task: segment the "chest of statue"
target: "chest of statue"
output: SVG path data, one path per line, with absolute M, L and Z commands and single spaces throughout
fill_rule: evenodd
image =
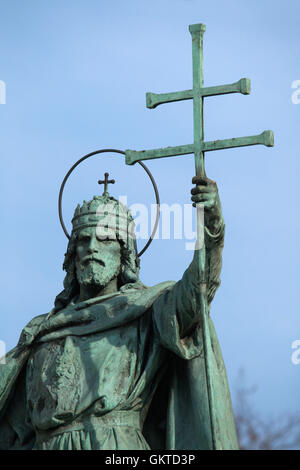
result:
M 135 372 L 138 368 L 137 363 L 138 358 L 137 351 L 139 345 L 138 322 L 134 322 L 131 325 L 88 336 L 70 336 L 54 341 L 38 345 L 32 353 L 27 364 L 26 383 L 27 406 L 30 419 L 34 426 L 40 429 L 45 429 L 65 423 L 91 408 L 93 413 L 100 414 L 112 409 L 126 397 L 134 379 Z

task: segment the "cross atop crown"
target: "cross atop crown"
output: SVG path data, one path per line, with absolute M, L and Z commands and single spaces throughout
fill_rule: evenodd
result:
M 105 176 L 105 178 L 104 180 L 100 180 L 99 179 L 98 184 L 104 184 L 104 189 L 103 196 L 105 195 L 109 195 L 108 191 L 107 190 L 108 184 L 114 184 L 115 182 L 115 180 L 113 179 L 109 180 L 108 177 L 109 177 L 109 173 L 106 172 L 104 176 Z

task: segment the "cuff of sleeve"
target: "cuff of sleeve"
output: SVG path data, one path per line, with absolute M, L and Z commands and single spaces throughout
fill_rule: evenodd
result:
M 223 243 L 224 239 L 225 229 L 225 224 L 223 219 L 222 218 L 219 226 L 216 231 L 212 232 L 205 225 L 205 239 L 206 245 L 214 245 Z

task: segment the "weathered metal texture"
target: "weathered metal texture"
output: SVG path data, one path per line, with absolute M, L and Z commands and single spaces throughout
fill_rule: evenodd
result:
M 188 26 L 192 37 L 193 81 L 193 89 L 184 91 L 162 94 L 146 93 L 146 104 L 148 108 L 154 108 L 160 104 L 189 99 L 193 99 L 194 144 L 141 151 L 126 150 L 126 163 L 130 165 L 142 160 L 176 156 L 194 153 L 196 177 L 205 177 L 204 156 L 205 152 L 230 148 L 261 144 L 269 147 L 274 145 L 274 136 L 272 131 L 265 131 L 258 135 L 205 142 L 204 139 L 203 98 L 207 96 L 214 96 L 223 94 L 236 93 L 249 94 L 251 88 L 249 79 L 243 78 L 236 83 L 206 88 L 203 87 L 203 35 L 207 27 L 203 24 L 196 24 Z M 211 436 L 211 448 L 216 449 L 222 449 L 222 438 L 218 424 L 218 405 L 215 400 L 214 385 L 216 379 L 213 364 L 213 353 L 209 328 L 209 315 L 207 298 L 206 259 L 207 254 L 205 245 L 200 248 L 196 246 L 196 255 L 200 274 L 199 297 L 201 305 L 202 334 L 205 363 L 205 367 Z M 197 226 L 198 240 L 201 233 L 204 229 L 201 219 L 199 203 L 197 203 Z
M 107 195 L 108 193 L 108 184 L 115 184 L 115 180 L 113 179 L 110 180 L 108 179 L 109 173 L 106 172 L 104 176 L 105 176 L 105 179 L 103 180 L 98 180 L 98 184 L 104 184 L 104 190 L 103 195 Z
M 125 155 L 124 151 L 117 149 L 100 149 L 102 150 L 97 150 L 85 155 L 78 160 L 68 171 L 64 178 L 60 188 L 58 202 L 58 207 L 59 219 L 63 230 L 67 238 L 70 239 L 71 237 L 68 232 L 64 223 L 62 211 L 62 199 L 65 186 L 66 183 L 71 174 L 77 166 L 85 160 L 95 155 L 106 153 L 116 153 L 120 154 Z M 155 195 L 156 201 L 156 217 L 155 221 L 150 238 L 149 239 L 143 248 L 138 254 L 139 258 L 146 251 L 154 238 L 158 225 L 160 213 L 160 199 L 158 189 L 155 181 L 153 176 L 150 171 L 144 163 L 138 162 L 139 164 L 145 171 L 149 177 L 153 187 Z M 105 181 L 99 180 L 98 183 L 102 184 L 106 182 L 106 186 L 104 189 L 104 195 L 107 191 L 107 185 L 110 181 L 107 181 L 108 175 L 107 178 L 105 173 Z
M 131 165 L 142 160 L 190 154 L 194 153 L 197 167 L 201 166 L 201 170 L 199 174 L 204 171 L 204 153 L 208 151 L 261 144 L 270 147 L 274 146 L 274 136 L 272 131 L 268 130 L 258 135 L 220 140 L 209 142 L 204 142 L 203 119 L 203 97 L 235 93 L 240 93 L 246 95 L 250 94 L 251 88 L 251 83 L 249 78 L 243 78 L 236 82 L 231 84 L 209 87 L 203 87 L 203 37 L 206 27 L 202 24 L 196 24 L 189 27 L 192 38 L 193 72 L 193 89 L 182 91 L 162 94 L 146 93 L 146 105 L 150 110 L 162 104 L 178 101 L 193 99 L 194 109 L 194 144 L 139 151 L 126 150 L 126 164 Z
M 270 147 L 274 146 L 274 136 L 273 132 L 269 130 L 257 135 L 237 138 L 218 140 L 198 143 L 198 148 L 203 152 L 239 147 L 256 145 L 261 144 Z M 186 145 L 140 151 L 128 150 L 126 152 L 126 163 L 129 165 L 140 161 L 145 160 L 190 154 L 195 153 L 195 144 L 189 144 L 191 145 Z
M 192 182 L 197 185 L 192 191 L 197 210 L 197 231 L 204 230 L 198 206 L 204 199 L 205 213 L 205 244 L 197 247 L 192 261 L 179 282 L 165 282 L 149 288 L 143 285 L 139 279 L 139 265 L 132 239 L 120 244 L 115 239 L 103 244 L 96 231 L 98 219 L 94 215 L 100 199 L 110 199 L 105 196 L 97 196 L 76 209 L 73 220 L 73 230 L 64 261 L 66 273 L 63 291 L 56 297 L 54 307 L 49 314 L 39 315 L 29 322 L 22 332 L 18 345 L 7 355 L 5 364 L 0 365 L 0 449 L 90 450 L 129 450 L 164 449 L 174 450 L 237 449 L 238 445 L 224 363 L 208 308 L 220 283 L 221 258 L 224 241 L 224 226 L 216 184 L 205 177 L 204 162 L 204 151 L 257 143 L 272 144 L 272 133 L 263 133 L 258 139 L 250 137 L 205 143 L 203 132 L 203 93 L 202 46 L 204 25 L 192 25 L 190 29 L 193 41 L 193 61 L 194 143 L 188 148 L 168 148 L 165 156 L 162 149 L 154 152 L 152 158 L 188 153 L 195 153 L 196 175 Z M 64 178 L 59 195 L 59 212 L 61 220 L 61 200 L 64 186 L 72 171 L 84 160 L 93 155 L 112 151 L 123 154 L 121 150 L 103 149 L 86 155 L 76 162 Z M 250 89 L 246 81 L 238 85 L 243 92 Z M 107 174 L 104 183 L 106 193 L 108 181 Z M 126 208 L 126 221 L 131 220 Z M 202 195 L 201 186 L 207 185 Z
M 235 93 L 250 94 L 251 88 L 251 81 L 247 78 L 243 78 L 238 81 L 234 83 L 230 84 L 211 87 L 206 87 L 200 88 L 199 92 L 202 97 L 214 96 L 218 95 Z M 162 94 L 156 94 L 149 92 L 146 93 L 146 106 L 150 109 L 154 108 L 161 104 L 184 100 L 193 99 L 194 95 L 194 90 L 187 90 L 179 92 L 174 92 Z

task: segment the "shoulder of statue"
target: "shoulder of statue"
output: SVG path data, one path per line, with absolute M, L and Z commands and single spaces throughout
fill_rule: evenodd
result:
M 168 280 L 170 281 L 164 281 L 153 286 L 147 287 L 147 289 L 160 290 L 164 290 L 168 288 L 173 286 L 176 282 L 177 281 L 172 281 Z
M 163 282 L 162 282 L 150 287 L 148 287 L 149 293 L 153 298 L 155 300 L 162 294 L 171 289 L 176 283 L 176 281 L 165 281 Z
M 38 332 L 40 326 L 47 317 L 48 313 L 45 314 L 39 315 L 35 317 L 31 320 L 29 322 L 24 328 L 21 333 L 20 338 L 18 342 L 18 345 L 30 344 Z
M 41 323 L 45 320 L 48 315 L 48 313 L 46 313 L 37 316 L 30 320 L 27 325 L 26 325 L 24 329 L 28 329 L 32 328 L 39 327 Z
M 152 286 L 147 286 L 143 284 L 143 283 L 139 281 L 138 283 L 130 284 L 125 284 L 127 285 L 121 287 L 120 292 L 125 293 L 129 293 L 135 291 L 141 294 L 149 294 L 153 293 L 160 292 L 168 288 L 173 286 L 175 283 L 175 281 L 165 281 Z
M 152 286 L 147 286 L 143 285 L 143 288 L 139 289 L 128 289 L 124 294 L 129 296 L 129 299 L 135 299 L 135 303 L 138 304 L 148 305 L 150 308 L 158 297 L 169 289 L 175 285 L 175 281 L 165 281 Z

